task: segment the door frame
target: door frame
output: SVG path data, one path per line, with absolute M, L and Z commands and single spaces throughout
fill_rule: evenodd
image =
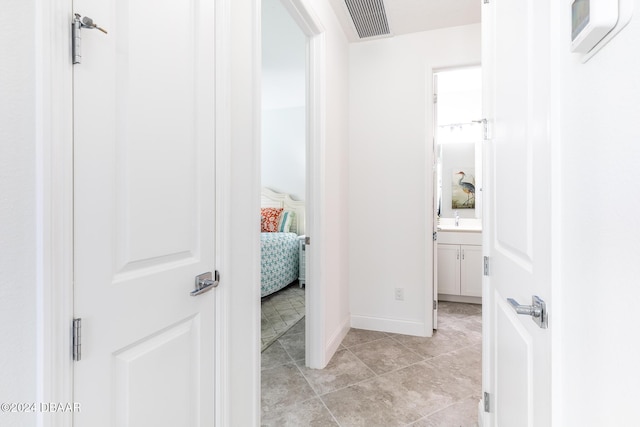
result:
M 305 334 L 306 344 L 305 349 L 306 365 L 311 368 L 322 369 L 328 362 L 329 355 L 325 351 L 325 341 L 324 318 L 326 298 L 322 275 L 324 262 L 324 223 L 322 214 L 325 204 L 324 200 L 325 162 L 324 152 L 325 140 L 325 77 L 324 73 L 325 53 L 325 31 L 321 23 L 306 0 L 280 0 L 298 26 L 306 36 L 306 73 L 305 77 L 306 93 L 305 113 L 306 119 L 306 234 L 311 240 L 307 255 L 307 285 L 305 295 Z
M 71 359 L 71 338 L 70 329 L 73 315 L 73 111 L 71 49 L 70 36 L 72 0 L 52 0 L 38 3 L 35 20 L 36 101 L 37 191 L 37 222 L 38 226 L 37 281 L 37 400 L 41 402 L 73 402 L 73 363 Z M 55 417 L 38 414 L 38 424 L 44 426 L 67 426 L 72 424 L 72 413 L 60 413 Z
M 73 317 L 73 226 L 73 66 L 71 62 L 71 18 L 74 11 L 72 0 L 51 0 L 37 4 L 35 20 L 36 118 L 35 128 L 36 168 L 37 280 L 36 284 L 37 306 L 37 341 L 36 366 L 37 402 L 73 403 L 73 362 L 71 356 L 71 324 Z M 231 195 L 227 188 L 231 182 L 229 133 L 232 127 L 231 117 L 226 107 L 230 99 L 231 17 L 231 0 L 215 0 L 216 52 L 215 66 L 216 72 L 216 202 L 219 213 L 216 217 L 216 268 L 228 273 L 232 268 L 229 258 L 225 258 L 221 252 L 230 250 L 232 243 L 229 233 L 224 233 L 231 219 Z M 233 300 L 222 285 L 217 291 L 216 304 L 216 366 L 215 415 L 217 425 L 227 425 L 236 410 L 230 403 L 232 396 L 247 395 L 241 390 L 233 390 L 230 381 L 230 356 L 219 349 L 226 349 L 232 335 L 228 327 L 234 313 L 242 313 L 241 301 Z M 73 424 L 72 412 L 61 412 L 54 415 L 37 413 L 38 425 L 45 427 L 65 427 Z M 259 402 L 255 401 L 251 412 L 259 414 Z

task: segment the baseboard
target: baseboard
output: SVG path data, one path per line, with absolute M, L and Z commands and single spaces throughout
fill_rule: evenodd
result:
M 350 316 L 347 316 L 341 323 L 338 329 L 331 337 L 328 342 L 325 351 L 325 360 L 327 364 L 331 359 L 337 350 L 344 338 L 347 334 L 351 326 Z
M 402 320 L 385 318 L 370 317 L 366 316 L 352 315 L 351 318 L 351 327 L 361 329 L 377 331 L 422 337 L 431 336 L 432 331 L 425 331 L 425 323 L 419 322 Z
M 459 295 L 438 294 L 438 300 L 441 301 L 456 302 L 467 303 L 478 304 L 482 304 L 482 298 L 480 297 L 463 296 Z

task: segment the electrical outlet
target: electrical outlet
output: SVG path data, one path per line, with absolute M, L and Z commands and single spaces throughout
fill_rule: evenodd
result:
M 395 299 L 401 301 L 405 300 L 404 299 L 404 289 L 402 288 L 395 288 Z

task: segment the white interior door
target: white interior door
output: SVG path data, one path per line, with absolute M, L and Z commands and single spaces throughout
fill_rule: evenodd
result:
M 485 68 L 485 113 L 490 125 L 490 140 L 486 142 L 485 223 L 484 241 L 485 255 L 490 256 L 490 269 L 483 295 L 484 309 L 484 391 L 490 393 L 490 411 L 486 416 L 484 425 L 507 427 L 531 426 L 546 427 L 551 425 L 550 361 L 551 357 L 550 335 L 553 323 L 546 330 L 539 327 L 530 315 L 518 315 L 507 298 L 511 298 L 523 305 L 532 305 L 532 295 L 540 296 L 550 307 L 551 253 L 551 208 L 550 153 L 548 124 L 549 106 L 549 3 L 545 0 L 493 1 L 483 5 L 483 64 Z
M 438 223 L 440 214 L 441 194 L 439 176 L 440 148 L 437 141 L 438 111 L 437 107 L 438 85 L 438 74 L 433 72 L 433 125 L 431 142 L 432 154 L 432 186 L 433 190 L 432 205 L 432 212 L 433 212 L 431 228 L 434 237 L 431 242 L 432 246 L 432 297 L 433 301 L 432 310 L 432 324 L 434 330 L 438 329 L 438 296 L 440 283 L 439 282 L 439 247 L 437 239 L 438 227 Z
M 108 31 L 106 35 L 95 29 L 82 29 L 82 63 L 74 66 L 74 276 L 74 314 L 82 320 L 82 359 L 74 364 L 74 399 L 82 404 L 82 411 L 73 415 L 76 426 L 214 426 L 214 291 L 191 297 L 196 275 L 214 270 L 214 72 L 213 2 L 209 0 L 170 1 L 166 0 L 74 0 L 75 12 L 91 17 L 95 23 Z

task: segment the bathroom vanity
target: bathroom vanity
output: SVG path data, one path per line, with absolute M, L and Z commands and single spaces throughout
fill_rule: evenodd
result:
M 483 258 L 482 251 L 482 230 L 480 221 L 473 219 L 460 219 L 459 224 L 455 225 L 453 219 L 449 221 L 441 219 L 438 229 L 437 260 L 438 300 L 474 303 L 481 303 L 482 291 Z

